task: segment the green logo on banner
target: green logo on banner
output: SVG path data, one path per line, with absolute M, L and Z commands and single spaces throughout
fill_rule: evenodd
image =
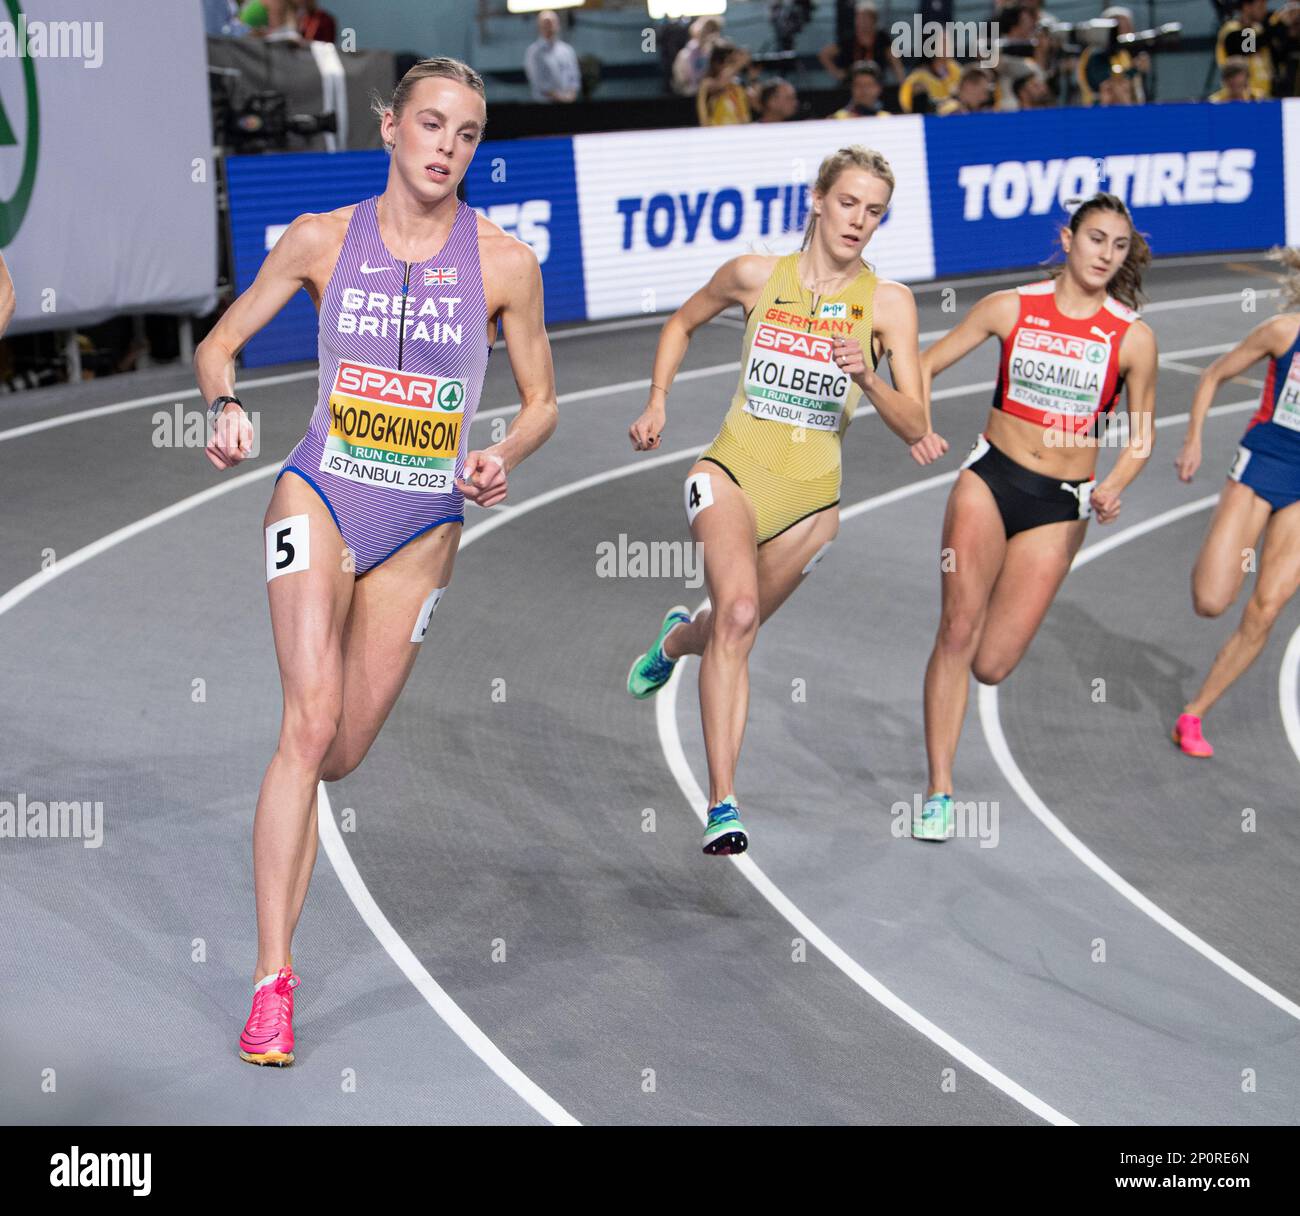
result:
M 24 219 L 32 196 L 39 156 L 39 110 L 34 61 L 32 57 L 23 54 L 22 59 L 25 89 L 27 120 L 21 175 L 12 197 L 0 201 L 0 248 L 9 245 L 16 235 Z M 0 95 L 0 149 L 15 147 L 19 142 L 5 109 L 3 97 Z M 16 30 L 21 32 L 23 25 L 20 21 L 21 12 L 19 0 L 4 0 L 4 5 Z
M 463 400 L 463 388 L 461 383 L 457 381 L 450 381 L 444 383 L 437 391 L 437 400 L 440 407 L 448 411 L 458 408 Z

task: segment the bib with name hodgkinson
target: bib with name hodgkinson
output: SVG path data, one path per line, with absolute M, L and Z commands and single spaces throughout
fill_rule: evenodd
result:
M 319 469 L 358 482 L 383 485 L 419 493 L 448 493 L 454 490 L 454 473 L 463 422 L 464 384 L 460 380 L 397 371 L 341 360 L 329 404 L 330 426 Z
M 1276 406 L 1272 416 L 1272 421 L 1289 429 L 1300 431 L 1300 357 L 1293 356 L 1287 377 L 1278 395 Z

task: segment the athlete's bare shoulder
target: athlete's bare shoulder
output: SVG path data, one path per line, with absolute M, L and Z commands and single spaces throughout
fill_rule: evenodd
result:
M 506 277 L 521 273 L 531 273 L 532 268 L 538 265 L 536 253 L 529 244 L 505 232 L 499 225 L 480 214 L 477 219 L 480 260 L 484 270 Z
M 1248 336 L 1248 341 L 1253 341 L 1253 345 L 1264 348 L 1271 357 L 1280 357 L 1295 343 L 1300 327 L 1300 313 L 1292 312 L 1277 314 L 1258 323 Z
M 882 279 L 877 279 L 875 287 L 875 300 L 876 306 L 886 308 L 905 306 L 914 306 L 915 302 L 913 293 L 908 286 L 898 281 Z
M 767 282 L 780 259 L 779 255 L 748 253 L 738 255 L 723 264 L 718 273 L 726 276 L 727 280 L 740 292 L 749 293 L 758 293 Z
M 1021 298 L 1017 289 L 1013 287 L 990 292 L 981 297 L 971 309 L 969 315 L 976 323 L 981 325 L 989 332 L 1003 339 L 1010 333 L 1018 318 Z
M 287 272 L 303 279 L 316 282 L 321 286 L 330 273 L 341 249 L 355 204 L 329 212 L 302 214 L 292 221 L 273 247 L 272 254 Z

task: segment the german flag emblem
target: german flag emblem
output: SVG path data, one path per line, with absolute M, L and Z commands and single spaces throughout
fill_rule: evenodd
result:
M 850 306 L 851 318 L 856 321 L 864 318 L 864 307 L 859 304 L 853 304 Z

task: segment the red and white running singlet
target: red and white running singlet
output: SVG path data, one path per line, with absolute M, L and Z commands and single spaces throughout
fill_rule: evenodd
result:
M 1139 314 L 1108 295 L 1099 311 L 1084 320 L 1063 315 L 1055 304 L 1055 279 L 1018 287 L 1019 311 L 1017 321 L 1003 342 L 998 380 L 991 405 L 1017 417 L 1077 433 L 1095 427 L 1098 417 L 1112 410 L 1124 386 L 1119 370 L 1119 350 L 1125 334 Z

